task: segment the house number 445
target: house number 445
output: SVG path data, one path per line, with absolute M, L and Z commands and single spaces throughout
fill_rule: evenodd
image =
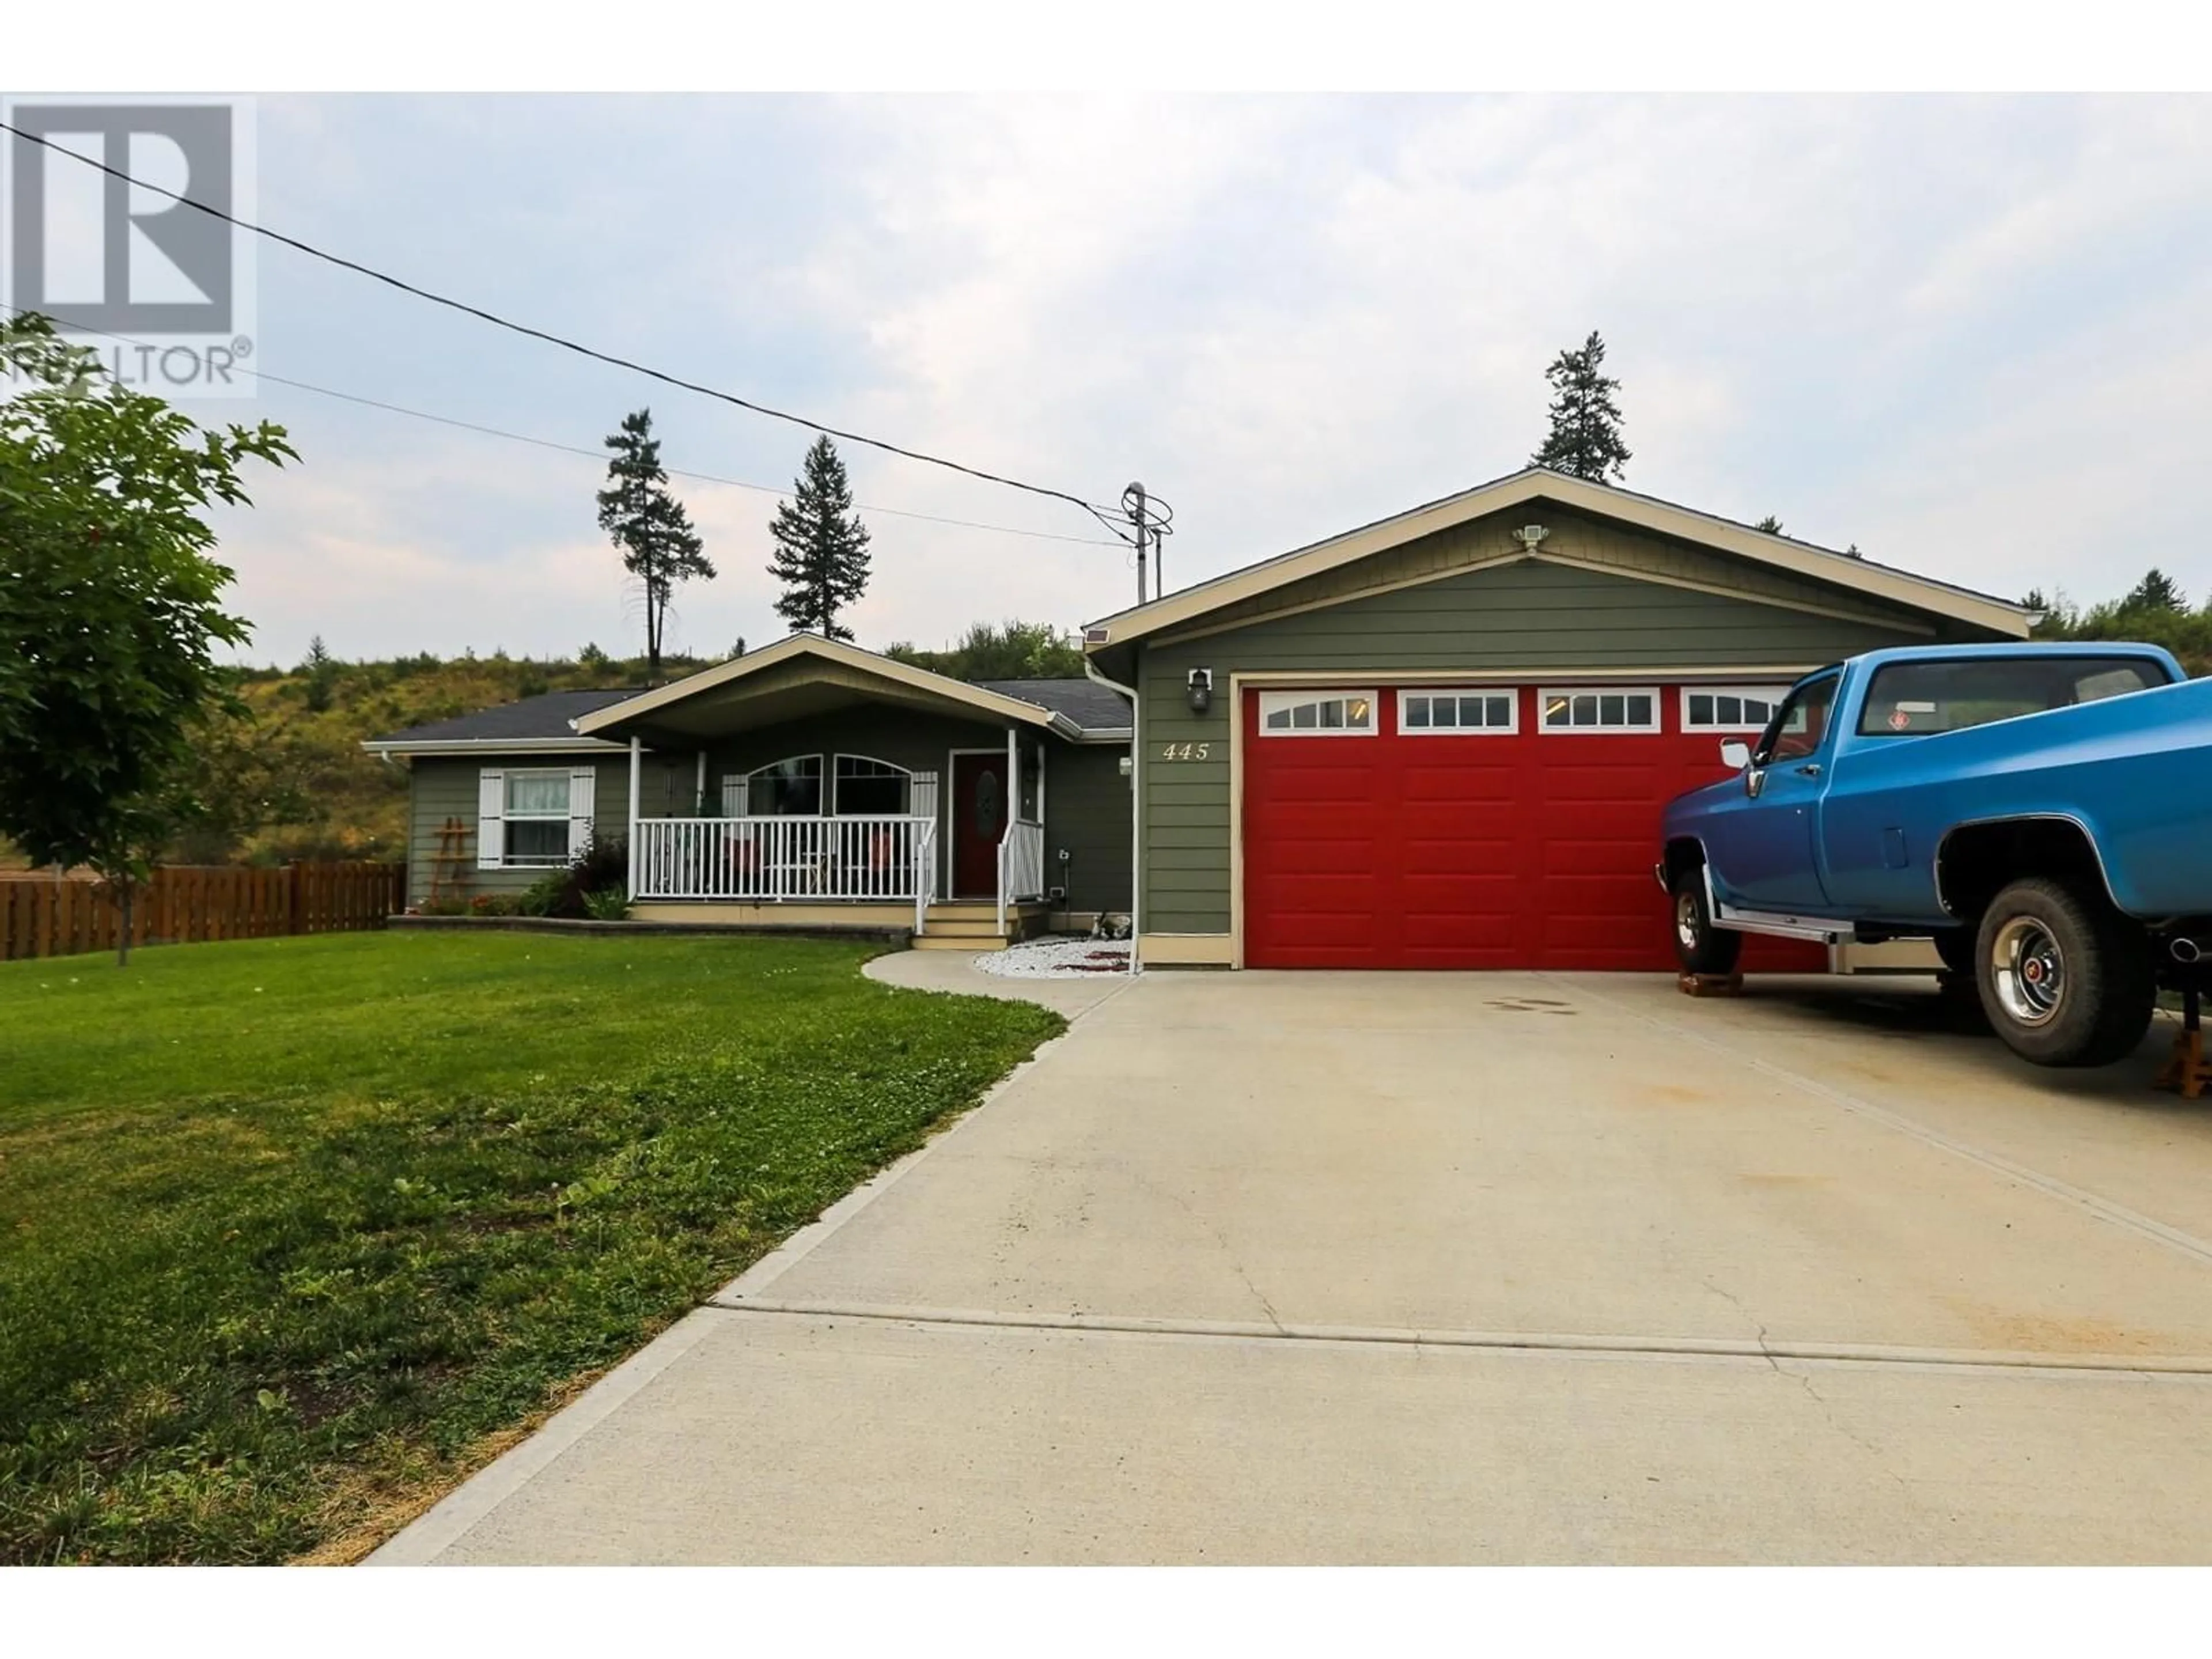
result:
M 1210 756 L 1210 742 L 1185 743 L 1171 743 L 1165 744 L 1160 755 L 1161 760 L 1171 762 L 1206 761 Z

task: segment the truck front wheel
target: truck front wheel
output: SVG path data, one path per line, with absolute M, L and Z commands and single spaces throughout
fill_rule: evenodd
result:
M 2013 1050 L 2033 1063 L 2054 1066 L 2089 1066 L 2111 1063 L 2135 1050 L 2148 1028 L 2156 1000 L 2153 952 L 2140 928 L 2103 901 L 2057 881 L 2039 878 L 2015 882 L 1998 894 L 1983 915 L 1976 943 L 1976 981 L 1983 1006 L 1993 1027 Z
M 1715 927 L 1710 912 L 1700 866 L 1692 865 L 1675 872 L 1671 890 L 1672 930 L 1677 957 L 1683 971 L 1695 975 L 1727 975 L 1735 972 L 1742 946 L 1742 934 Z

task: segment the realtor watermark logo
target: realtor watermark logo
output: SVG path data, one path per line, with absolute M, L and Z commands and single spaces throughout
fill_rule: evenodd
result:
M 0 118 L 19 132 L 0 134 L 7 149 L 4 246 L 0 252 L 8 307 L 48 314 L 64 335 L 94 349 L 115 380 L 134 389 L 170 398 L 252 397 L 257 382 L 246 368 L 256 350 L 254 237 L 190 202 L 239 220 L 252 221 L 255 128 L 250 99 L 23 97 L 0 99 Z

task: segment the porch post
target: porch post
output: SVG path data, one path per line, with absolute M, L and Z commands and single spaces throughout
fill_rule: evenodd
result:
M 713 816 L 706 812 L 706 791 L 708 774 L 708 754 L 703 748 L 696 753 L 696 778 L 695 788 L 695 815 L 701 817 Z
M 628 895 L 634 900 L 637 893 L 640 852 L 641 762 L 642 740 L 635 735 L 630 738 L 628 796 Z
M 1006 824 L 1000 848 L 998 863 L 998 921 L 1000 935 L 1005 935 L 1009 875 L 1009 854 L 1018 817 L 1020 795 L 1018 732 L 1012 724 L 1007 728 L 1008 774 Z

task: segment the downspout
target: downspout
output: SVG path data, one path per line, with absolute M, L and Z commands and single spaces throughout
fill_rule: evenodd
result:
M 1136 689 L 1103 676 L 1087 653 L 1085 657 L 1085 678 L 1127 696 L 1131 708 L 1132 878 L 1130 915 L 1130 973 L 1133 975 L 1142 973 L 1139 920 L 1143 862 L 1141 770 L 1141 703 Z

